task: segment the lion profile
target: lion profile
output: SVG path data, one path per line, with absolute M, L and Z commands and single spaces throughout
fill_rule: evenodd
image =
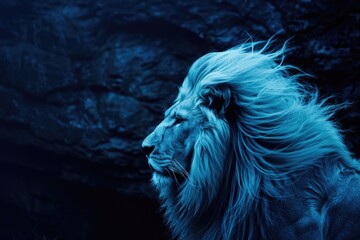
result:
M 351 155 L 344 144 L 338 128 L 330 119 L 337 107 L 327 104 L 325 100 L 319 101 L 317 89 L 299 83 L 298 79 L 305 75 L 295 67 L 283 64 L 283 56 L 286 50 L 285 45 L 279 50 L 269 50 L 272 41 L 246 43 L 222 52 L 212 52 L 198 59 L 191 67 L 181 87 L 174 103 L 165 113 L 165 118 L 144 141 L 142 146 L 147 156 L 150 167 L 154 170 L 152 181 L 159 192 L 167 223 L 175 238 L 186 239 L 360 239 L 360 164 Z

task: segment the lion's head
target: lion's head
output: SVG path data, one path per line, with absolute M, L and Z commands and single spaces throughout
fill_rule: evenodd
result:
M 175 184 L 180 185 L 181 181 L 188 178 L 193 155 L 193 149 L 199 134 L 200 126 L 204 126 L 204 119 L 198 115 L 200 114 L 195 115 L 193 107 L 194 105 L 193 99 L 188 99 L 190 100 L 179 102 L 166 111 L 164 119 L 148 137 L 143 142 L 144 150 L 148 158 L 148 164 L 154 171 L 153 178 L 153 182 L 160 190 L 168 186 L 171 186 Z
M 230 94 L 229 90 L 225 93 L 218 92 L 211 86 L 201 89 L 202 93 L 196 93 L 196 96 L 191 96 L 184 87 L 181 89 L 177 101 L 165 113 L 165 118 L 147 138 L 143 141 L 143 148 L 148 158 L 149 165 L 154 171 L 152 180 L 154 185 L 160 190 L 162 195 L 166 198 L 174 198 L 179 197 L 178 191 L 181 189 L 182 193 L 192 195 L 195 188 L 201 191 L 197 194 L 204 194 L 203 189 L 212 189 L 212 191 L 206 191 L 207 199 L 212 199 L 216 192 L 217 185 L 220 181 L 220 177 L 223 169 L 223 160 L 227 157 L 220 154 L 225 153 L 229 150 L 230 130 L 225 115 L 225 105 L 217 105 L 227 97 L 222 94 Z M 182 196 L 184 201 L 191 200 L 188 196 Z M 205 204 L 198 202 L 193 207 L 200 208 L 200 204 Z M 212 160 L 211 156 L 218 156 Z
M 241 45 L 223 52 L 210 53 L 200 58 L 192 65 L 173 105 L 166 111 L 164 119 L 144 141 L 143 146 L 150 166 L 154 171 L 152 181 L 160 192 L 167 221 L 175 236 L 181 239 L 249 239 L 266 237 L 265 227 L 270 223 L 266 198 L 276 197 L 278 181 L 288 181 L 289 177 L 318 162 L 324 156 L 331 154 L 337 159 L 351 159 L 336 128 L 329 120 L 335 108 L 317 102 L 317 91 L 299 84 L 296 79 L 304 74 L 294 67 L 282 64 L 285 46 L 276 52 L 267 50 L 269 43 L 254 42 Z M 299 71 L 297 75 L 290 75 L 289 70 Z

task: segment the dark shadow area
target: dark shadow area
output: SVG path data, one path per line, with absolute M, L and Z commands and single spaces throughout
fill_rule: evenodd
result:
M 14 145 L 2 142 L 0 150 L 2 154 L 0 162 L 0 191 L 2 196 L 0 200 L 0 240 L 15 239 L 118 239 L 166 239 L 166 231 L 163 227 L 158 205 L 156 201 L 142 197 L 130 197 L 119 194 L 110 189 L 83 184 L 75 182 L 66 181 L 53 174 L 40 171 L 11 163 L 25 162 L 34 159 L 38 161 L 52 161 L 54 165 L 64 157 L 32 147 Z

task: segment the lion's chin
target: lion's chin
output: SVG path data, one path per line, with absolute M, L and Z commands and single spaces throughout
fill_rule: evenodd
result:
M 173 181 L 171 177 L 154 172 L 152 178 L 152 183 L 159 189 L 163 188 L 163 187 L 167 186 L 173 182 L 171 181 Z

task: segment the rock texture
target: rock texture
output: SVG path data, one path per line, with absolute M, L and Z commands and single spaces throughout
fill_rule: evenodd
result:
M 47 181 L 49 175 L 60 183 L 72 183 L 112 191 L 118 194 L 136 197 L 154 198 L 154 193 L 149 183 L 150 174 L 145 158 L 139 149 L 142 140 L 162 118 L 163 107 L 171 103 L 191 63 L 205 53 L 216 50 L 223 50 L 243 42 L 251 36 L 253 40 L 265 40 L 277 33 L 279 45 L 290 38 L 291 50 L 285 62 L 298 66 L 317 77 L 309 80 L 319 87 L 322 95 L 334 94 L 338 102 L 346 101 L 355 102 L 352 108 L 342 111 L 336 116 L 341 126 L 346 129 L 346 140 L 351 149 L 359 156 L 359 152 L 355 147 L 359 142 L 359 112 L 356 108 L 360 93 L 359 74 L 359 4 L 352 0 L 337 1 L 313 0 L 291 1 L 236 1 L 232 0 L 198 1 L 117 1 L 113 0 L 87 1 L 83 0 L 71 1 L 60 0 L 42 1 L 8 0 L 0 2 L 0 138 L 4 154 L 0 158 L 0 166 L 9 166 L 16 173 L 18 169 L 42 175 L 42 180 Z M 35 195 L 31 186 L 21 194 L 27 199 L 41 204 L 57 201 L 40 198 L 47 194 L 57 196 L 58 192 L 47 185 Z M 52 212 L 39 208 L 37 214 Z M 29 203 L 29 209 L 37 209 Z M 15 190 L 13 195 L 20 195 Z M 27 181 L 32 182 L 30 176 Z

